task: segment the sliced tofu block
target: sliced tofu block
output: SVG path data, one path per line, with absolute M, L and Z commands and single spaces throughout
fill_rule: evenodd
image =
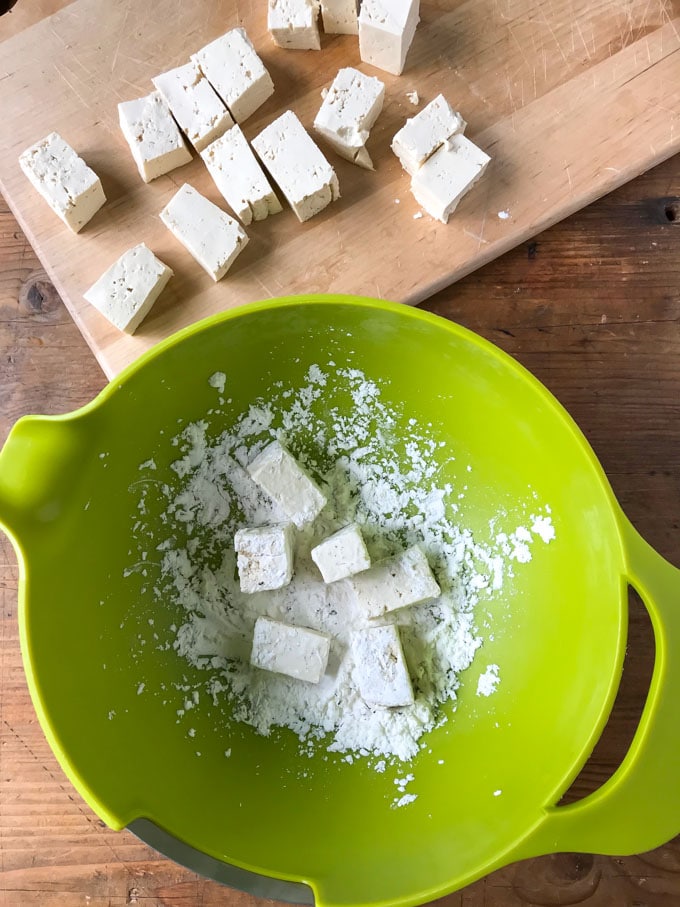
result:
M 358 23 L 360 56 L 361 60 L 396 75 L 401 74 L 404 68 L 406 57 L 414 36 L 419 19 L 419 0 L 362 0 Z
M 373 164 L 365 146 L 371 129 L 382 109 L 385 95 L 385 86 L 379 79 L 366 75 L 351 67 L 340 69 L 325 97 L 314 122 L 314 129 L 325 138 L 338 154 L 350 161 L 368 169 L 373 169 Z
M 223 278 L 248 241 L 248 237 L 239 223 L 188 184 L 184 184 L 160 213 L 160 217 L 165 225 L 216 282 Z
M 84 295 L 85 299 L 94 306 L 119 330 L 132 334 L 147 314 L 173 274 L 172 270 L 163 263 L 142 243 L 125 252 L 95 283 Z
M 321 13 L 324 32 L 328 34 L 358 34 L 358 8 L 357 0 L 321 0 Z
M 179 126 L 198 153 L 233 125 L 233 120 L 225 105 L 200 70 L 197 63 L 193 60 L 188 63 L 161 74 L 152 79 L 154 86 L 162 95 Z
M 265 174 L 252 151 L 239 126 L 236 125 L 202 151 L 201 156 L 218 189 L 235 213 L 245 225 L 249 225 L 253 219 L 257 221 L 265 219 L 268 215 L 282 212 L 282 207 Z
M 319 569 L 325 582 L 330 583 L 363 571 L 371 567 L 371 560 L 358 524 L 351 524 L 332 535 L 311 550 L 311 557 Z
M 273 40 L 278 46 L 290 49 L 309 50 L 320 50 L 320 39 L 318 25 L 318 15 L 319 9 L 315 0 L 268 0 L 268 8 L 267 25 Z
M 235 28 L 198 51 L 192 57 L 198 64 L 203 73 L 226 104 L 234 120 L 238 123 L 242 123 L 274 93 L 274 83 L 243 28 Z
M 349 580 L 359 603 L 364 608 L 368 618 L 375 618 L 393 610 L 423 603 L 439 596 L 441 591 L 432 573 L 426 556 L 419 546 L 413 546 L 400 554 L 376 564 L 368 570 L 357 574 Z
M 277 525 L 243 529 L 236 532 L 234 540 L 241 591 L 245 593 L 251 593 L 282 588 L 290 583 L 293 575 L 293 529 L 290 523 Z
M 458 133 L 463 133 L 467 125 L 460 114 L 452 109 L 447 100 L 440 94 L 417 114 L 407 120 L 405 124 L 395 135 L 391 147 L 407 173 L 413 175 L 428 158 L 446 142 Z
M 246 469 L 252 478 L 281 508 L 286 515 L 299 529 L 312 522 L 318 515 L 326 504 L 326 497 L 307 473 L 278 441 L 274 441 L 263 450 Z
M 352 647 L 355 665 L 355 672 L 361 697 L 371 706 L 390 707 L 400 707 L 412 705 L 414 701 L 412 686 L 401 643 L 398 629 L 394 624 L 358 630 L 354 635 Z
M 143 180 L 148 182 L 178 167 L 191 161 L 192 157 L 173 118 L 167 105 L 160 92 L 156 91 L 144 97 L 118 104 L 120 127 L 130 147 L 134 159 Z
M 58 133 L 53 132 L 20 154 L 19 163 L 23 172 L 53 210 L 73 232 L 78 233 L 106 201 L 99 177 Z
M 287 111 L 252 139 L 252 144 L 260 159 L 282 191 L 300 221 L 304 222 L 322 210 L 329 204 L 340 197 L 339 184 L 335 172 L 293 111 Z
M 319 683 L 326 670 L 330 648 L 330 635 L 307 628 L 289 625 L 266 617 L 261 617 L 256 620 L 250 663 L 259 668 L 288 676 L 311 683 Z
M 428 159 L 414 174 L 411 181 L 411 191 L 420 205 L 432 216 L 446 223 L 462 198 L 482 176 L 491 158 L 462 134 L 455 135 Z

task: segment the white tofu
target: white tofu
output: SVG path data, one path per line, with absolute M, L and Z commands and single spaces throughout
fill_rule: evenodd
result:
M 320 6 L 324 32 L 328 34 L 358 34 L 358 17 L 357 0 L 321 0 Z
M 100 180 L 96 174 L 60 135 L 53 132 L 23 152 L 19 158 L 19 163 L 25 175 L 53 210 L 75 234 L 87 223 L 106 201 Z
M 235 213 L 246 226 L 254 220 L 258 221 L 265 219 L 268 215 L 282 212 L 282 207 L 267 178 L 251 149 L 239 126 L 236 125 L 202 151 L 201 156 L 218 189 Z
M 247 466 L 247 470 L 252 479 L 277 503 L 289 519 L 300 529 L 314 520 L 326 504 L 326 498 L 316 484 L 292 456 L 277 440 L 269 445 Z
M 200 70 L 196 61 L 192 61 L 161 74 L 152 79 L 154 86 L 162 95 L 179 126 L 198 153 L 233 125 L 233 120 L 225 105 Z
M 293 529 L 291 524 L 276 525 L 237 530 L 234 540 L 241 592 L 248 593 L 279 589 L 289 584 L 293 575 Z
M 414 701 L 412 686 L 401 643 L 398 628 L 392 624 L 359 630 L 354 635 L 352 645 L 355 668 L 355 674 L 361 696 L 368 705 L 383 707 L 400 707 L 412 705 Z
M 365 146 L 371 129 L 382 109 L 385 95 L 385 84 L 375 77 L 368 76 L 353 68 L 349 67 L 339 70 L 325 97 L 314 122 L 314 129 L 327 140 L 338 154 L 350 161 L 367 169 L 373 169 L 373 164 Z
M 391 147 L 407 173 L 413 175 L 426 160 L 446 142 L 458 133 L 463 133 L 467 125 L 459 113 L 453 110 L 441 93 L 417 114 L 407 120 L 405 124 L 394 136 Z
M 316 684 L 320 682 L 326 670 L 330 648 L 330 635 L 303 627 L 292 626 L 266 617 L 258 617 L 255 626 L 250 663 L 256 667 L 273 672 L 287 675 L 296 679 Z
M 319 9 L 315 0 L 268 0 L 268 6 L 267 25 L 275 44 L 283 48 L 305 50 L 320 50 L 320 39 L 318 25 L 318 15 Z
M 274 83 L 243 28 L 235 28 L 198 51 L 192 57 L 198 64 L 201 70 L 226 104 L 234 120 L 238 123 L 243 122 L 269 98 L 274 91 Z
M 362 0 L 358 21 L 360 60 L 399 76 L 404 69 L 406 57 L 414 36 L 419 19 L 419 0 Z
M 357 574 L 349 580 L 359 604 L 363 607 L 369 618 L 375 618 L 397 609 L 423 603 L 439 596 L 441 591 L 432 573 L 426 556 L 419 546 L 414 546 L 399 554 L 375 565 L 368 570 Z
M 142 243 L 125 252 L 95 283 L 84 295 L 85 299 L 94 306 L 119 330 L 132 334 L 147 314 L 173 274 L 172 270 L 163 263 Z
M 260 159 L 282 191 L 300 221 L 304 222 L 322 210 L 329 204 L 340 197 L 339 184 L 335 172 L 293 111 L 286 111 L 252 140 L 252 144 Z
M 118 104 L 120 127 L 130 147 L 134 159 L 143 180 L 148 182 L 192 160 L 192 155 L 187 147 L 164 99 L 157 90 L 147 96 Z
M 239 223 L 188 184 L 184 184 L 160 213 L 160 217 L 165 225 L 216 282 L 223 278 L 248 241 L 248 237 Z
M 418 203 L 432 216 L 445 223 L 462 198 L 482 176 L 491 158 L 462 134 L 456 134 L 448 141 L 420 167 L 412 177 L 411 190 Z
M 368 569 L 371 565 L 371 560 L 358 524 L 352 524 L 335 533 L 313 548 L 310 553 L 313 560 L 319 569 L 325 582 L 329 583 L 339 580 Z

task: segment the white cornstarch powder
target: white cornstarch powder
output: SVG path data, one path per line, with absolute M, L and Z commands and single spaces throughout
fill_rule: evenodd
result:
M 186 425 L 172 441 L 177 449 L 173 481 L 161 485 L 155 478 L 134 491 L 139 495 L 135 533 L 140 548 L 128 573 L 154 567 L 157 575 L 149 581 L 159 610 L 170 608 L 184 616 L 172 625 L 171 638 L 156 637 L 158 648 L 174 647 L 178 656 L 206 673 L 203 686 L 215 703 L 226 702 L 233 717 L 267 736 L 276 728 L 287 728 L 299 737 L 304 752 L 333 751 L 345 754 L 348 762 L 367 757 L 379 773 L 388 762 L 411 760 L 423 745 L 422 735 L 450 719 L 459 686 L 483 641 L 474 611 L 482 596 L 488 603 L 503 587 L 503 580 L 528 561 L 535 541 L 549 542 L 555 537 L 549 510 L 532 503 L 529 526 L 492 534 L 489 545 L 478 545 L 469 529 L 455 523 L 462 489 L 440 481 L 442 465 L 454 457 L 432 425 L 422 425 L 400 407 L 385 401 L 386 389 L 358 370 L 329 364 L 312 366 L 298 386 L 273 385 L 264 398 L 255 400 L 217 435 L 215 418 Z M 373 564 L 417 544 L 423 550 L 442 592 L 434 601 L 387 613 L 379 622 L 397 624 L 413 688 L 414 704 L 397 708 L 370 707 L 360 696 L 352 645 L 353 633 L 369 624 L 347 578 L 326 585 L 309 551 L 335 532 L 355 522 L 360 528 Z M 295 531 L 294 576 L 289 586 L 249 595 L 240 591 L 233 540 L 237 530 L 285 522 L 287 518 L 250 477 L 245 467 L 273 440 L 281 442 L 319 486 L 329 501 L 314 522 Z M 328 669 L 318 685 L 252 667 L 249 662 L 255 621 L 262 616 L 331 635 Z M 413 776 L 406 774 L 397 783 L 395 805 L 406 805 L 416 798 L 405 790 Z M 488 696 L 499 681 L 498 667 L 491 665 L 477 690 Z M 154 494 L 162 513 L 151 529 L 144 521 Z M 220 395 L 230 379 L 220 371 L 208 379 Z M 182 697 L 192 706 L 192 691 L 183 685 Z

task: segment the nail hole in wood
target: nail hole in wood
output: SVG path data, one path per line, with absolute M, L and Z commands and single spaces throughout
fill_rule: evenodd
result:
M 671 223 L 680 224 L 680 200 L 674 200 L 669 202 L 665 205 L 664 212 L 667 220 Z

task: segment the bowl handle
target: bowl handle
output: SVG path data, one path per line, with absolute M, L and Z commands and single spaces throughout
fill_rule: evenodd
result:
M 62 416 L 24 416 L 14 425 L 0 453 L 0 525 L 16 543 L 24 542 L 42 528 L 47 528 L 59 517 L 68 501 L 71 488 L 71 479 L 75 479 L 83 457 L 84 441 L 82 433 L 78 430 L 79 422 L 70 414 Z
M 654 631 L 656 648 L 655 663 L 647 700 L 634 738 L 624 760 L 616 772 L 600 789 L 577 803 L 547 809 L 543 820 L 520 846 L 517 858 L 567 851 L 588 852 L 615 855 L 629 855 L 653 849 L 668 841 L 680 832 L 680 774 L 678 760 L 680 725 L 678 706 L 680 699 L 680 571 L 663 558 L 643 539 L 621 511 L 619 521 L 627 559 L 627 579 L 639 593 L 649 613 Z

